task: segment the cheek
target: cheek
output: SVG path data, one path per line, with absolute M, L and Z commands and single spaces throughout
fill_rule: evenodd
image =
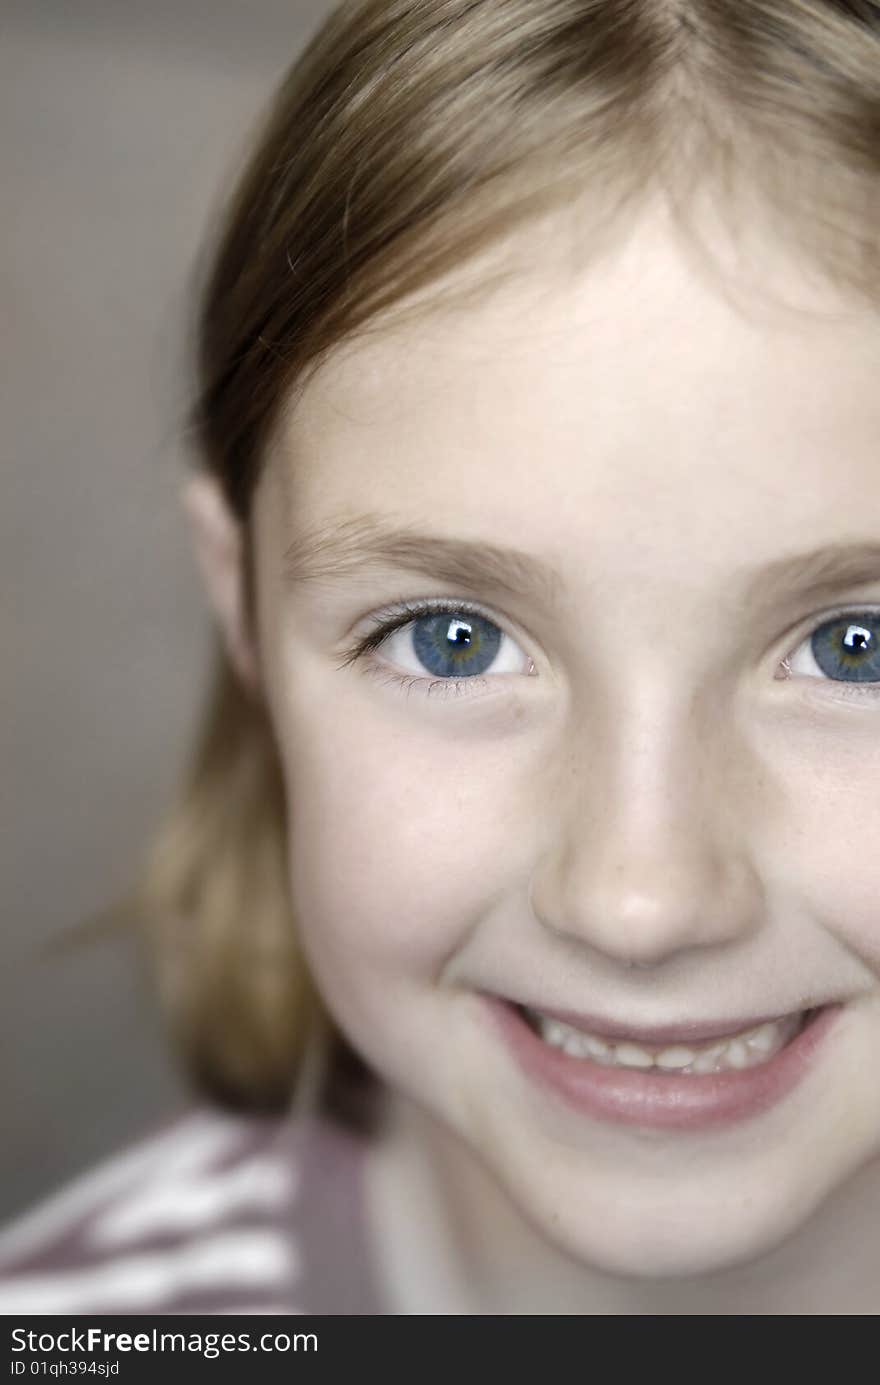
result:
M 810 882 L 812 911 L 829 933 L 834 934 L 853 955 L 863 960 L 875 972 L 880 972 L 880 892 L 877 881 L 877 862 L 880 857 L 880 811 L 876 802 L 851 802 L 852 815 L 843 818 L 820 810 L 810 817 L 811 836 L 815 847 L 809 853 L 803 869 Z
M 783 885 L 790 897 L 799 898 L 806 914 L 874 971 L 880 970 L 880 891 L 877 884 L 877 864 L 880 854 L 880 735 L 844 736 L 839 729 L 816 730 L 807 747 L 798 741 L 799 754 L 780 764 L 776 755 L 777 781 L 782 787 L 782 819 L 768 824 L 764 836 L 774 854 L 765 869 L 765 877 Z
M 519 821 L 517 805 L 522 802 L 522 771 L 514 757 L 476 739 L 428 730 L 411 714 L 393 727 L 339 709 L 332 719 L 313 719 L 306 736 L 289 719 L 279 733 L 290 810 L 289 857 L 292 896 L 305 949 L 319 971 L 343 965 L 351 976 L 357 968 L 404 976 L 436 977 L 499 896 L 515 887 L 523 872 L 522 843 L 528 824 Z

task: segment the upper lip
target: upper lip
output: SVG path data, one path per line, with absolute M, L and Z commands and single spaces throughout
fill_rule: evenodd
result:
M 537 1005 L 520 1003 L 520 1007 L 561 1022 L 571 1027 L 608 1040 L 626 1040 L 646 1046 L 652 1046 L 675 1043 L 699 1043 L 744 1032 L 769 1022 L 775 1022 L 805 1011 L 799 1010 L 761 1016 L 718 1020 L 690 1020 L 655 1026 L 640 1026 L 607 1018 Z

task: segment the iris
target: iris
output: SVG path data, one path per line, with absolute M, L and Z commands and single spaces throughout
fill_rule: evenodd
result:
M 828 677 L 836 681 L 880 682 L 880 616 L 876 614 L 851 614 L 833 619 L 818 627 L 811 637 L 811 651 L 818 666 Z
M 417 620 L 413 624 L 412 637 L 415 653 L 426 669 L 436 677 L 459 677 L 483 674 L 490 667 L 497 655 L 503 633 L 489 621 L 479 616 L 441 612 Z

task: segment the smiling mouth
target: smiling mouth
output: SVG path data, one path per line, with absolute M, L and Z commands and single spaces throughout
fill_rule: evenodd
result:
M 557 1049 L 588 1064 L 675 1076 L 704 1075 L 743 1070 L 768 1063 L 785 1048 L 821 1013 L 821 1009 L 804 1010 L 701 1042 L 640 1043 L 627 1038 L 604 1037 L 522 1005 L 515 1005 L 515 1009 L 528 1026 L 548 1047 Z

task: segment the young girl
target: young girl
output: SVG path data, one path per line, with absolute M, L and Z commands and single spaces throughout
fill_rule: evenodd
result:
M 188 1069 L 212 1102 L 7 1232 L 4 1311 L 273 1311 L 466 1314 L 874 1313 L 880 1310 L 880 906 L 877 889 L 880 795 L 880 6 L 867 0 L 352 0 L 338 9 L 285 80 L 228 211 L 204 290 L 198 340 L 197 465 L 185 501 L 224 650 L 195 768 L 150 866 L 142 901 L 154 933 L 161 991 Z

